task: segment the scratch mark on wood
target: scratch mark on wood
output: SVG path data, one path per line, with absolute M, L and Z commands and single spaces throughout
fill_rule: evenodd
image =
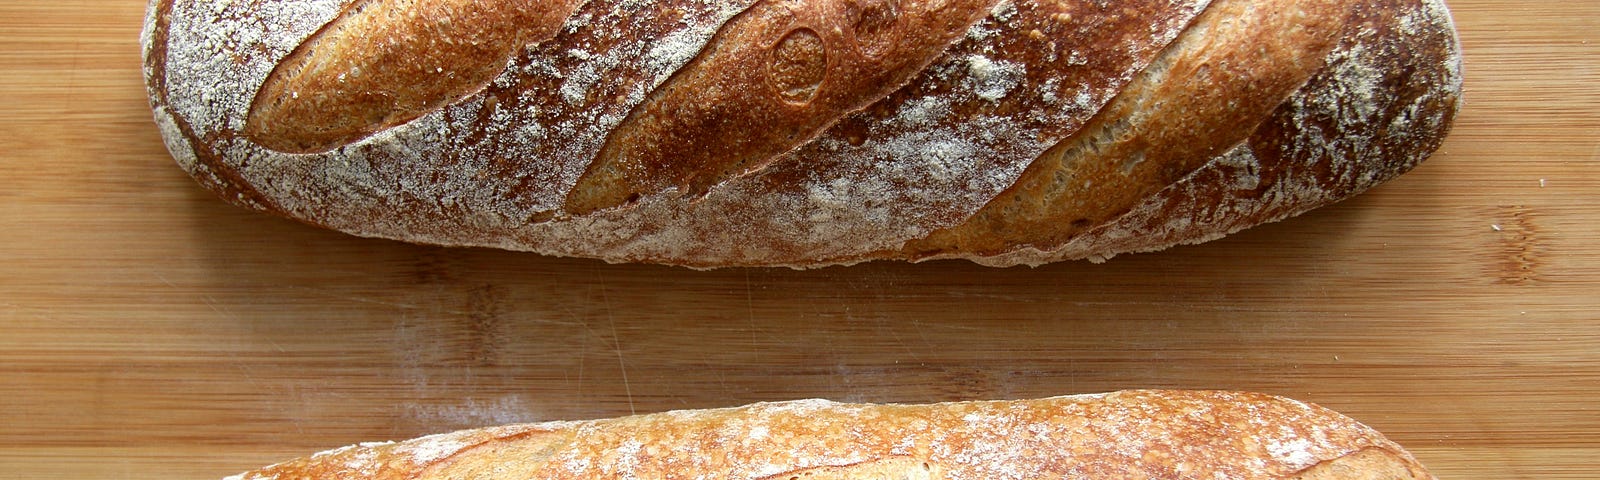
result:
M 357 303 L 384 306 L 399 309 L 417 309 L 421 307 L 417 304 L 409 303 L 392 302 L 372 299 L 363 296 L 342 294 L 329 291 L 322 289 L 314 288 L 301 285 L 290 285 L 290 289 L 314 294 L 325 298 L 341 300 Z
M 754 310 L 752 286 L 752 282 L 750 276 L 750 271 L 747 269 L 743 271 L 744 277 L 745 294 L 747 303 L 747 324 L 749 329 L 750 343 L 752 347 L 758 344 L 757 337 L 757 332 L 758 328 Z
M 629 379 L 625 359 L 620 344 L 620 337 L 616 328 L 616 324 L 608 294 L 604 271 L 599 272 L 599 282 L 602 304 L 611 331 L 613 348 L 618 360 L 619 368 L 630 410 L 630 414 L 636 414 L 636 405 L 631 389 L 631 383 Z

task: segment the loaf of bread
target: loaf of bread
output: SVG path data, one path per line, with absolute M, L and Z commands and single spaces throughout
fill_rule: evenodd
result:
M 145 74 L 157 123 L 173 156 L 197 181 L 233 203 L 357 235 L 437 245 L 494 247 L 550 254 L 701 267 L 742 266 L 812 267 L 874 260 L 962 258 L 997 266 L 1091 259 L 1203 241 L 1344 199 L 1413 168 L 1438 148 L 1459 107 L 1462 63 L 1451 17 L 1441 0 L 634 0 L 154 0 L 144 33 Z
M 1200 479 L 1396 480 L 1433 478 L 1409 453 L 1374 430 L 1327 409 L 1287 399 L 1251 393 L 1177 391 L 1132 391 L 1036 400 L 904 405 L 842 404 L 819 400 L 761 404 L 729 409 L 672 412 L 596 421 L 529 424 L 468 430 L 394 443 L 369 443 L 325 452 L 235 476 L 228 480 L 579 480 L 634 479 L 840 480 Z

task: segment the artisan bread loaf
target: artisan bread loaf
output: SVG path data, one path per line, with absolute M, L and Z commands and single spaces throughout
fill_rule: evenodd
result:
M 1175 479 L 1433 479 L 1409 453 L 1371 429 L 1327 409 L 1287 399 L 1249 393 L 1176 391 L 1130 391 L 1118 393 L 1037 400 L 905 405 L 841 404 L 818 400 L 761 404 L 729 409 L 672 412 L 607 420 L 504 426 L 442 434 L 396 443 L 371 443 L 334 450 L 242 474 L 229 480 L 434 480 L 682 479 L 797 480 L 904 479 L 919 480 L 1072 479 L 1154 478 Z
M 480 2 L 466 0 L 154 0 L 143 37 L 149 96 L 168 149 L 200 183 L 233 203 L 353 234 L 437 245 L 494 247 L 561 255 L 691 266 L 818 266 L 875 260 L 961 258 L 996 266 L 1090 259 L 1204 241 L 1349 197 L 1411 169 L 1437 149 L 1460 103 L 1460 57 L 1451 18 L 1441 0 L 1161 0 L 1020 2 L 1011 0 L 543 0 Z

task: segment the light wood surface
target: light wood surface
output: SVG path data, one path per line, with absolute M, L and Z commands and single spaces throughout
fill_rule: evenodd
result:
M 137 58 L 141 2 L 5 0 L 0 12 L 0 478 L 213 478 L 334 446 L 506 422 L 586 418 L 805 397 L 904 402 L 1027 397 L 1154 387 L 1258 390 L 1321 403 L 1367 422 L 1414 450 L 1441 478 L 1596 478 L 1600 435 L 1600 2 L 1453 1 L 1467 51 L 1468 104 L 1443 152 L 1413 173 L 1352 201 L 1214 243 L 1090 264 L 995 270 L 954 262 L 913 265 L 885 263 L 804 272 L 759 269 L 697 272 L 480 250 L 449 250 L 354 238 L 232 208 L 203 193 L 164 152 L 146 106 Z

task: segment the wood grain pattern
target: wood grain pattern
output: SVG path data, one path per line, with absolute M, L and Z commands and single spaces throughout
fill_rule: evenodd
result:
M 954 262 L 913 265 L 886 263 L 816 271 L 736 270 L 701 273 L 661 267 L 619 266 L 485 250 L 449 250 L 358 239 L 247 212 L 205 195 L 166 155 L 145 105 L 137 48 L 141 2 L 0 2 L 0 279 L 0 470 L 8 478 L 214 478 L 336 445 L 514 421 L 579 418 L 805 397 L 860 401 L 921 401 L 1027 397 L 1145 387 L 1254 389 L 1316 402 L 1363 420 L 1410 448 L 1442 478 L 1592 478 L 1600 434 L 1600 89 L 1600 1 L 1554 4 L 1492 0 L 1453 1 L 1467 56 L 1467 106 L 1443 152 L 1411 174 L 1352 201 L 1214 243 L 1090 264 L 995 270 Z

